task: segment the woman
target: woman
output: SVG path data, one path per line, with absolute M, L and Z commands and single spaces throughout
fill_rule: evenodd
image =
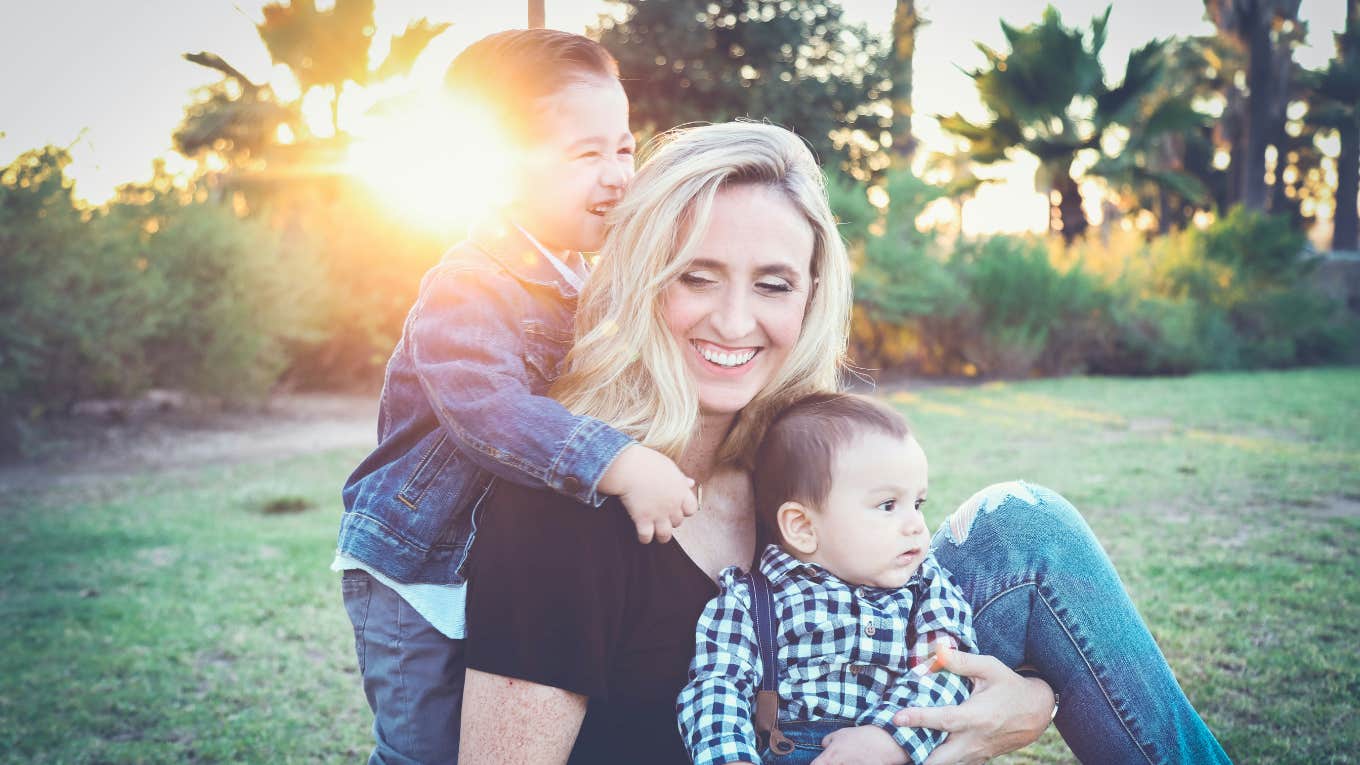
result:
M 809 392 L 834 389 L 846 343 L 850 296 L 849 267 L 814 159 L 796 135 L 765 124 L 724 124 L 677 131 L 654 152 L 620 205 L 600 263 L 581 297 L 575 345 L 553 393 L 571 410 L 600 418 L 672 458 L 702 485 L 703 509 L 676 531 L 674 545 L 640 545 L 616 501 L 591 509 L 546 493 L 499 484 L 478 511 L 468 604 L 469 639 L 461 756 L 463 763 L 687 762 L 672 711 L 693 651 L 694 625 L 724 566 L 749 564 L 756 548 L 751 492 L 743 470 L 764 424 L 784 403 Z M 903 715 L 936 715 L 916 722 L 952 731 L 931 762 L 972 762 L 1029 744 L 1047 727 L 1056 701 L 1050 683 L 1009 670 L 1026 660 L 1059 688 L 1083 688 L 1059 710 L 1059 727 L 1092 745 L 1081 755 L 1122 757 L 1142 744 L 1136 738 L 1106 744 L 1110 727 L 1143 710 L 1124 708 L 1124 685 L 1144 684 L 1151 704 L 1174 708 L 1178 733 L 1204 753 L 1217 747 L 1189 706 L 1127 599 L 1103 554 L 1079 559 L 1102 570 L 1082 575 L 1102 588 L 1068 600 L 1094 600 L 1120 614 L 1115 642 L 1098 626 L 1074 654 L 1063 650 L 1064 635 L 1044 632 L 1041 645 L 1026 645 L 1026 625 L 1042 616 L 1010 595 L 1041 590 L 1007 578 L 1019 570 L 1041 585 L 1077 551 L 1100 548 L 1088 534 L 1057 535 L 1033 557 L 987 555 L 1012 525 L 1081 524 L 1063 500 L 1046 493 L 1032 505 L 985 493 L 975 500 L 973 517 L 956 516 L 936 540 L 954 553 L 946 565 L 979 597 L 1008 605 L 994 641 L 980 633 L 980 644 L 1005 658 L 965 657 L 954 669 L 975 678 L 975 694 L 959 708 L 910 710 Z M 1082 672 L 1093 678 L 1111 704 L 1100 709 L 1081 685 Z M 992 605 L 969 593 L 980 624 Z M 1170 731 L 1155 717 L 1152 734 Z M 1098 668 L 1084 659 L 1102 654 Z

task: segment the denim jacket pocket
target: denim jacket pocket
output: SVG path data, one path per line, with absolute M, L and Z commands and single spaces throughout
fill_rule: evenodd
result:
M 572 339 L 569 333 L 549 326 L 543 322 L 532 320 L 525 320 L 520 324 L 524 335 L 524 359 L 526 366 L 538 376 L 545 389 L 557 380 L 560 375 L 562 362 L 571 345 Z
M 412 510 L 419 510 L 421 502 L 430 486 L 456 455 L 456 449 L 446 434 L 440 433 L 435 441 L 421 456 L 411 474 L 397 492 L 397 499 Z

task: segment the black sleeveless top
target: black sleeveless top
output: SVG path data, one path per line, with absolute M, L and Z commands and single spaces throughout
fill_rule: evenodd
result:
M 571 763 L 690 763 L 676 724 L 675 700 L 686 681 L 695 645 L 695 626 L 705 605 L 719 590 L 675 542 L 643 545 L 637 542 L 634 524 L 617 498 L 593 509 L 561 495 L 499 482 L 477 512 L 469 566 L 467 606 L 467 661 L 470 668 L 568 690 L 589 697 L 588 711 L 571 756 Z

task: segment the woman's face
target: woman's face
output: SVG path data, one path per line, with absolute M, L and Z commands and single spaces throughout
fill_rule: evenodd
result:
M 744 408 L 781 368 L 800 335 L 812 285 L 811 266 L 815 238 L 810 225 L 781 191 L 758 185 L 738 185 L 718 191 L 709 226 L 695 256 L 663 294 L 662 311 L 668 327 L 683 349 L 687 366 L 698 385 L 700 412 L 707 415 L 732 415 Z

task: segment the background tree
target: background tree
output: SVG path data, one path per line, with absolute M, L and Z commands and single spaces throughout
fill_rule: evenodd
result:
M 618 58 L 635 125 L 644 132 L 654 132 L 692 121 L 723 121 L 744 117 L 768 120 L 794 130 L 809 141 L 823 163 L 865 178 L 882 170 L 888 162 L 878 138 L 891 124 L 882 43 L 864 27 L 847 22 L 838 3 L 819 0 L 714 0 L 706 4 L 647 2 L 640 0 L 613 0 L 616 14 L 602 16 L 598 39 Z
M 1079 158 L 1091 176 L 1106 172 L 1118 183 L 1137 171 L 1147 180 L 1166 182 L 1171 177 L 1185 180 L 1185 191 L 1192 183 L 1176 168 L 1156 175 L 1136 151 L 1121 163 L 1100 165 L 1098 159 L 1118 156 L 1121 146 L 1107 147 L 1107 137 L 1116 144 L 1121 135 L 1149 143 L 1162 134 L 1190 129 L 1202 120 L 1189 103 L 1162 90 L 1165 74 L 1164 40 L 1155 40 L 1129 53 L 1122 83 L 1109 86 L 1099 56 L 1105 41 L 1110 8 L 1092 21 L 1089 33 L 1063 26 L 1060 14 L 1050 5 L 1039 23 L 1020 28 L 1000 23 L 1010 49 L 1003 53 L 978 43 L 988 62 L 985 67 L 969 72 L 991 117 L 987 123 L 975 124 L 958 114 L 940 119 L 943 128 L 968 140 L 971 159 L 982 165 L 1004 161 L 1012 151 L 1025 151 L 1039 160 L 1035 186 L 1050 199 L 1050 230 L 1059 231 L 1068 242 L 1080 237 L 1088 226 L 1076 171 Z
M 891 154 L 894 165 L 901 168 L 909 168 L 918 144 L 912 132 L 912 120 L 913 114 L 912 95 L 913 62 L 917 30 L 925 23 L 917 12 L 915 0 L 897 0 L 894 10 L 888 59 L 889 65 L 888 75 L 891 82 L 892 130 Z
M 1245 106 L 1245 118 L 1231 140 L 1233 149 L 1231 166 L 1234 174 L 1234 202 L 1240 202 L 1252 210 L 1267 210 L 1266 153 L 1267 144 L 1284 136 L 1285 109 L 1288 101 L 1290 67 L 1293 46 L 1301 40 L 1298 12 L 1301 0 L 1205 0 L 1207 14 L 1224 38 L 1244 51 L 1247 64 Z
M 1309 103 L 1306 123 L 1317 128 L 1337 130 L 1339 134 L 1340 148 L 1337 164 L 1337 180 L 1332 248 L 1342 250 L 1357 250 L 1357 187 L 1360 183 L 1360 0 L 1347 0 L 1346 30 L 1336 36 L 1337 53 L 1324 70 L 1304 74 L 1303 80 Z

